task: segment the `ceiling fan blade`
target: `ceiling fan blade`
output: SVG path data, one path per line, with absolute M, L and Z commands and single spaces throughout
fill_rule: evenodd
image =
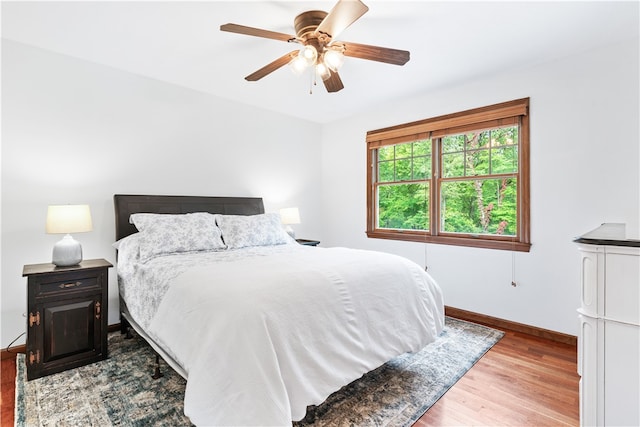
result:
M 296 40 L 295 36 L 277 32 L 251 27 L 230 23 L 228 23 L 220 26 L 220 30 L 223 31 L 247 35 L 285 41 Z
M 329 35 L 334 39 L 345 29 L 367 12 L 369 9 L 366 5 L 359 0 L 340 0 L 332 9 L 319 25 L 316 30 Z
M 328 93 L 337 92 L 344 88 L 343 84 L 340 77 L 337 72 L 330 71 L 330 77 L 323 81 L 323 82 Z
M 345 46 L 344 55 L 347 56 L 387 63 L 395 65 L 403 65 L 410 60 L 410 52 L 402 50 L 381 47 L 348 42 L 340 42 Z
M 245 77 L 245 80 L 250 81 L 256 81 L 262 78 L 283 66 L 287 64 L 294 58 L 298 55 L 299 51 L 295 50 L 291 52 L 286 54 L 249 75 Z

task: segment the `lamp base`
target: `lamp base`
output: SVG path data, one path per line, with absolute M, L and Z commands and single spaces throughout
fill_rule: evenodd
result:
M 59 267 L 73 266 L 79 264 L 82 260 L 82 248 L 80 243 L 74 239 L 71 235 L 67 234 L 59 241 L 54 245 L 52 257 L 52 263 Z

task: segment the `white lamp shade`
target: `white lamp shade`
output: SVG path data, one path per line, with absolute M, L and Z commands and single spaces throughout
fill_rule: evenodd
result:
M 292 208 L 286 208 L 280 209 L 280 214 L 282 223 L 286 225 L 291 224 L 300 224 L 300 217 L 298 207 Z
M 51 234 L 61 234 L 87 232 L 92 231 L 92 220 L 89 205 L 50 205 L 48 209 L 46 221 L 46 233 Z

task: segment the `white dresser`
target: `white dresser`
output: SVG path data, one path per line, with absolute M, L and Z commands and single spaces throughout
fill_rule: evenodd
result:
M 640 426 L 640 240 L 627 239 L 624 224 L 604 224 L 599 228 L 576 239 L 581 255 L 581 306 L 578 310 L 580 322 L 580 330 L 578 340 L 578 372 L 580 376 L 580 422 L 582 426 Z

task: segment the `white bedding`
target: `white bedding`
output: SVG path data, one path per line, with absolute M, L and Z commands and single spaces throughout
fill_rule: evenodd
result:
M 304 417 L 307 406 L 323 402 L 330 394 L 397 355 L 417 351 L 437 337 L 444 326 L 443 300 L 439 286 L 418 265 L 402 257 L 378 252 L 338 248 L 308 247 L 294 244 L 227 251 L 164 256 L 139 264 L 127 261 L 127 247 L 120 246 L 118 272 L 122 294 L 135 321 L 183 367 L 188 377 L 185 398 L 185 413 L 195 425 L 287 425 Z

